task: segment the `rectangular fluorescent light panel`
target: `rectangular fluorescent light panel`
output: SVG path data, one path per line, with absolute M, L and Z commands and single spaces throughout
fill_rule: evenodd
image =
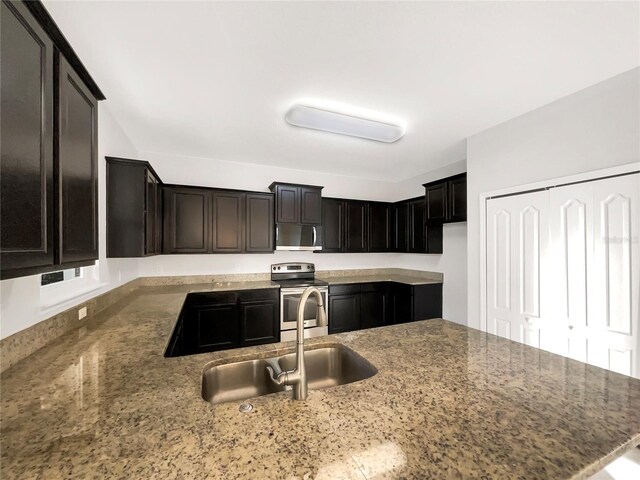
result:
M 300 101 L 291 106 L 287 113 L 285 118 L 288 123 L 295 126 L 335 133 L 389 143 L 395 142 L 405 134 L 405 127 L 402 121 L 385 118 L 378 114 L 368 114 L 361 109 L 344 106 L 330 106 L 314 104 L 308 101 Z

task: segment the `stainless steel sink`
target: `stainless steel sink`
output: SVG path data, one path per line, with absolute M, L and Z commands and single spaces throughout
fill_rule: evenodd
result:
M 217 404 L 249 399 L 255 397 L 285 391 L 285 387 L 277 385 L 270 380 L 266 367 L 271 362 L 277 362 L 282 370 L 291 370 L 295 365 L 295 352 L 283 356 L 264 359 L 257 359 L 220 365 L 205 367 L 202 380 L 202 396 L 204 400 L 213 404 Z M 377 373 L 377 369 L 364 358 L 349 348 L 341 345 L 305 350 L 305 357 L 309 389 L 313 390 L 342 385 L 370 378 Z
M 369 378 L 377 373 L 377 369 L 364 358 L 349 348 L 343 347 L 328 347 L 305 351 L 305 360 L 309 389 L 321 389 L 351 383 Z M 295 367 L 296 359 L 296 354 L 292 353 L 279 358 L 278 362 L 282 370 L 290 370 Z

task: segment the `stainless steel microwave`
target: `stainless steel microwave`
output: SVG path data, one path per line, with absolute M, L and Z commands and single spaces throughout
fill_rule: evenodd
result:
M 312 251 L 317 251 L 322 250 L 322 226 L 291 224 L 276 224 L 276 250 Z

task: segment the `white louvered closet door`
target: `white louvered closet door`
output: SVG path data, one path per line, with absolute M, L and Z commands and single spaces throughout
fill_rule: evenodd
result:
M 487 203 L 487 331 L 491 333 L 536 347 L 542 347 L 545 341 L 544 331 L 546 320 L 542 307 L 541 298 L 544 294 L 541 278 L 546 267 L 548 236 L 548 216 L 549 199 L 547 191 L 491 199 Z

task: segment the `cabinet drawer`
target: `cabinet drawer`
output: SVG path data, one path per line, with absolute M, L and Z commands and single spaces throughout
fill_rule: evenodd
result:
M 382 292 L 387 290 L 388 286 L 387 282 L 371 282 L 369 283 L 364 283 L 360 284 L 361 286 L 361 290 L 363 293 L 366 292 Z
M 361 292 L 361 284 L 346 284 L 342 285 L 331 285 L 329 288 L 329 295 L 337 295 L 357 293 Z

